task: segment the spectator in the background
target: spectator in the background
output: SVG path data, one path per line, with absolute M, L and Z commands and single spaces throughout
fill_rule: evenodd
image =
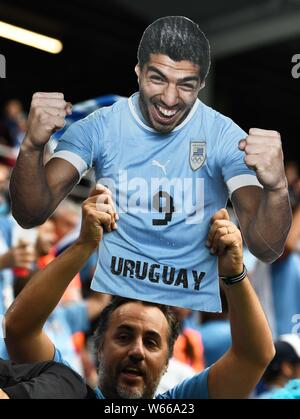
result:
M 9 218 L 1 217 L 0 220 L 0 315 L 4 314 L 13 301 L 14 297 L 14 274 L 13 269 L 18 268 L 29 270 L 33 261 L 34 262 L 36 258 L 34 250 L 26 244 L 21 242 L 13 246 L 12 245 L 12 237 L 13 223 Z M 8 356 L 3 338 L 0 335 L 0 357 L 7 360 Z
M 300 399 L 300 379 L 291 379 L 284 387 L 284 388 L 279 389 L 276 391 L 274 391 L 270 398 L 273 399 Z
M 194 330 L 201 338 L 202 359 L 204 359 L 205 367 L 209 366 L 216 362 L 230 347 L 232 343 L 229 319 L 228 314 L 228 305 L 222 285 L 220 289 L 220 294 L 222 306 L 222 313 L 197 312 L 193 312 L 183 309 L 186 314 L 183 319 L 183 326 L 185 330 Z
M 1 163 L 1 160 L 0 163 L 0 217 L 8 215 L 10 212 L 10 203 L 9 188 L 9 184 L 10 168 L 6 165 Z
M 57 237 L 55 225 L 54 221 L 51 218 L 42 225 L 38 227 L 38 233 L 36 242 L 37 264 L 39 269 L 43 269 L 48 264 L 55 258 L 55 245 L 57 241 Z
M 185 320 L 192 315 L 192 311 L 187 309 L 182 308 L 172 307 L 172 311 L 175 313 L 179 326 L 179 334 L 174 345 L 173 356 L 170 360 L 165 374 L 162 377 L 159 385 L 157 389 L 157 394 L 162 393 L 174 387 L 185 379 L 191 377 L 196 373 L 204 370 L 204 353 L 201 335 L 195 328 L 189 326 L 185 326 Z
M 56 240 L 54 252 L 55 256 L 57 256 L 73 243 L 78 238 L 80 223 L 80 206 L 77 205 L 69 199 L 64 199 L 60 204 L 54 213 L 51 218 L 55 230 Z M 81 300 L 81 287 L 80 276 L 77 274 L 69 286 L 63 297 L 65 302 L 76 301 Z
M 263 376 L 263 380 L 265 385 L 265 391 L 259 395 L 259 398 L 268 399 L 279 389 L 283 388 L 290 380 L 296 379 L 300 379 L 300 337 L 296 334 L 288 334 L 286 335 L 282 335 L 275 343 L 275 347 L 276 353 L 273 359 L 267 368 Z
M 198 329 L 201 334 L 203 343 L 204 351 L 205 366 L 207 367 L 212 365 L 226 353 L 230 347 L 232 343 L 229 319 L 228 316 L 228 304 L 224 292 L 221 287 L 222 313 L 215 313 L 201 312 L 201 323 Z
M 297 163 L 293 161 L 290 161 L 285 164 L 285 171 L 288 184 L 291 205 L 294 209 L 298 204 L 300 199 L 300 185 L 299 172 L 299 168 L 298 163 Z
M 76 239 L 78 238 L 81 218 L 80 211 L 80 206 L 71 200 L 70 199 L 66 199 L 61 202 L 51 218 L 55 225 L 55 229 L 57 238 L 57 242 L 55 248 L 55 254 L 58 255 L 64 251 L 68 247 L 73 244 Z M 70 293 L 72 288 L 76 288 L 81 287 L 84 296 L 87 297 L 91 294 L 90 285 L 96 267 L 97 259 L 97 252 L 94 252 L 89 259 L 83 268 L 80 273 L 80 279 L 81 283 L 78 282 L 78 278 L 70 284 L 69 289 Z
M 191 310 L 180 308 L 174 307 L 173 309 L 178 319 L 180 328 L 180 332 L 174 346 L 174 351 L 173 355 L 175 359 L 189 365 L 193 368 L 195 372 L 201 372 L 204 368 L 204 362 L 203 345 L 201 335 L 195 328 L 190 327 L 186 327 L 184 323 L 185 319 L 191 314 Z
M 52 216 L 55 226 L 57 238 L 57 254 L 59 254 L 66 248 L 76 240 L 79 234 L 80 222 L 80 207 L 70 200 L 66 199 L 62 201 Z
M 18 150 L 23 140 L 27 127 L 27 116 L 25 112 L 22 104 L 20 100 L 15 99 L 11 99 L 5 103 L 4 108 L 4 116 L 3 123 L 6 127 L 9 133 L 11 144 L 9 144 L 11 147 Z
M 254 286 L 266 313 L 274 338 L 284 334 L 291 333 L 295 322 L 294 316 L 300 313 L 300 220 L 300 197 L 295 192 L 293 200 L 293 222 L 285 244 L 284 253 L 277 261 L 270 265 L 257 261 L 254 269 L 250 278 Z M 288 178 L 291 186 L 288 190 L 293 191 L 292 185 L 298 184 L 299 180 L 296 169 L 293 165 L 288 166 L 289 173 Z

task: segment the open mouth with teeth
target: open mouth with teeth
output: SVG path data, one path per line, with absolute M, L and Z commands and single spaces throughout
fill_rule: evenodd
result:
M 142 372 L 139 368 L 131 367 L 126 367 L 121 371 L 121 375 L 128 381 L 130 381 L 142 378 L 143 377 L 143 373 Z
M 173 122 L 176 118 L 177 114 L 179 110 L 178 109 L 172 110 L 167 109 L 159 105 L 155 104 L 154 103 L 153 109 L 154 107 L 154 119 L 163 124 L 169 124 Z

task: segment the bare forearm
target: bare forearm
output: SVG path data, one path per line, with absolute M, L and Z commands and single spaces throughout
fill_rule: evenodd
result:
M 254 365 L 260 364 L 265 365 L 273 358 L 274 352 L 271 332 L 264 313 L 257 297 L 248 279 L 246 278 L 240 283 L 226 288 L 225 291 L 229 306 L 229 311 L 232 339 L 232 349 L 238 358 L 242 358 L 254 363 Z
M 274 192 L 264 189 L 262 195 L 260 203 L 255 218 L 249 223 L 246 238 L 247 244 L 251 252 L 260 259 L 266 262 L 274 262 L 283 252 L 286 239 L 291 226 L 292 216 L 288 193 L 288 189 L 284 189 L 279 192 Z
M 52 201 L 51 196 L 51 192 L 47 182 L 45 170 L 43 162 L 43 148 L 39 149 L 29 148 L 23 144 L 20 151 L 15 168 L 12 173 L 10 184 L 10 191 L 12 202 L 12 211 L 14 216 L 21 225 L 26 228 L 42 223 L 48 216 Z
M 38 333 L 43 327 L 45 322 L 50 314 L 59 302 L 65 290 L 75 275 L 82 267 L 95 249 L 83 243 L 75 243 L 51 263 L 44 269 L 36 273 L 9 309 L 6 315 L 6 321 L 7 333 L 17 337 L 23 334 L 28 335 Z

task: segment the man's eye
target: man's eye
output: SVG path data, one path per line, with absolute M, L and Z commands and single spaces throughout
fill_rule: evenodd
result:
M 195 86 L 194 88 L 194 85 L 188 84 L 184 84 L 180 86 L 183 90 L 187 90 L 189 91 L 194 90 Z
M 152 81 L 157 82 L 163 82 L 164 81 L 163 78 L 162 78 L 159 76 L 152 76 L 150 77 Z
M 146 345 L 151 348 L 154 348 L 158 346 L 158 345 L 157 341 L 153 340 L 154 339 L 150 339 L 146 341 Z
M 122 335 L 118 335 L 118 337 L 117 337 L 119 341 L 124 342 L 128 340 L 129 336 L 126 334 L 120 334 Z

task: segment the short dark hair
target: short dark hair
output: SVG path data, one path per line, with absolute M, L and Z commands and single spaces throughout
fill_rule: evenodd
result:
M 169 306 L 164 305 L 155 303 L 129 299 L 124 297 L 114 296 L 112 300 L 103 310 L 99 318 L 99 322 L 96 330 L 94 334 L 94 339 L 96 350 L 97 352 L 104 341 L 104 337 L 108 328 L 109 321 L 113 312 L 119 307 L 124 304 L 134 302 L 138 302 L 147 305 L 157 307 L 165 316 L 169 326 L 168 347 L 168 359 L 172 358 L 174 345 L 179 333 L 179 324 L 176 316 Z
M 143 68 L 144 64 L 148 62 L 150 58 L 150 54 L 163 54 L 168 56 L 174 61 L 188 60 L 200 67 L 200 75 L 201 81 L 204 81 L 208 73 L 210 65 L 210 48 L 209 41 L 196 23 L 186 17 L 180 16 L 166 16 L 155 21 L 147 27 L 143 34 L 138 48 L 138 52 L 137 56 L 140 67 Z
M 296 352 L 294 347 L 290 343 L 286 341 L 282 341 L 278 340 L 274 344 L 276 352 L 274 357 L 268 366 L 263 376 L 264 381 L 267 383 L 271 382 L 277 378 L 282 374 L 282 362 L 286 362 L 293 365 L 300 364 L 300 357 Z

